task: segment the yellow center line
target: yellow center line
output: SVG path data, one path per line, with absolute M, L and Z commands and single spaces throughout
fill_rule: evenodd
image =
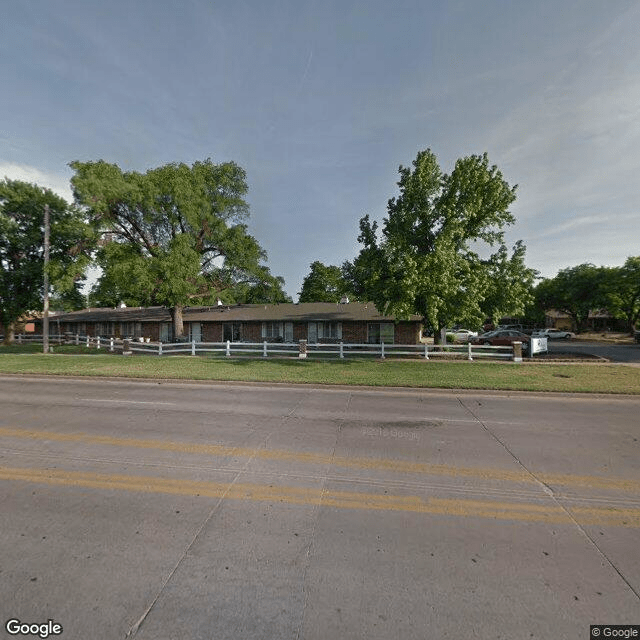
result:
M 348 468 L 391 471 L 391 472 L 454 477 L 466 477 L 531 484 L 536 482 L 535 478 L 523 471 L 512 471 L 493 468 L 479 468 L 431 464 L 379 458 L 333 456 L 326 454 L 302 452 L 274 449 L 258 449 L 254 448 L 155 440 L 124 438 L 94 435 L 85 433 L 69 433 L 29 430 L 0 427 L 0 436 L 48 441 L 71 442 L 196 454 L 227 458 L 231 457 L 248 458 L 276 461 L 285 461 Z M 611 478 L 542 473 L 537 475 L 537 479 L 550 485 L 614 490 L 618 491 L 640 493 L 640 481 L 621 478 Z
M 319 505 L 336 508 L 406 512 L 437 515 L 471 517 L 502 520 L 569 524 L 573 521 L 562 508 L 551 504 L 538 504 L 476 500 L 445 499 L 357 492 L 335 491 L 325 489 L 272 485 L 219 483 L 143 476 L 112 475 L 58 470 L 0 467 L 0 480 L 32 482 L 42 484 L 96 489 L 206 497 L 248 501 L 273 502 L 300 505 Z M 640 528 L 640 509 L 572 507 L 570 512 L 579 523 L 587 525 L 601 525 Z

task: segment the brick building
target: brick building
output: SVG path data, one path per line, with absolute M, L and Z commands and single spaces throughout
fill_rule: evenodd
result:
M 276 342 L 295 343 L 303 339 L 311 343 L 364 343 L 415 344 L 421 342 L 421 318 L 417 315 L 405 320 L 397 320 L 391 316 L 380 314 L 373 303 L 346 303 L 250 304 L 208 307 L 187 307 L 183 313 L 185 336 L 197 342 Z M 143 308 L 90 309 L 57 315 L 50 325 L 52 333 L 64 333 L 105 337 L 142 338 L 170 343 L 173 339 L 170 308 L 161 307 Z

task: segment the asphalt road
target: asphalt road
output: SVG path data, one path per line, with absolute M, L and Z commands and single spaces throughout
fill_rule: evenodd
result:
M 64 639 L 367 639 L 481 638 L 587 640 L 590 624 L 640 624 L 640 400 L 635 398 L 192 384 L 0 377 L 0 604 L 2 621 L 62 624 Z
M 603 342 L 582 341 L 574 339 L 572 340 L 548 340 L 548 347 L 550 352 L 576 353 L 583 353 L 596 355 L 617 363 L 640 363 L 640 344 L 615 344 Z

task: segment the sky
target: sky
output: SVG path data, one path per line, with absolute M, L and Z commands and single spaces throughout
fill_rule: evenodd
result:
M 20 179 L 50 187 L 71 201 L 69 162 L 101 159 L 140 172 L 172 162 L 234 161 L 247 171 L 250 230 L 267 252 L 271 273 L 285 277 L 285 289 L 295 300 L 312 261 L 338 265 L 358 255 L 358 221 L 366 214 L 382 222 L 388 199 L 397 195 L 398 166 L 410 166 L 419 151 L 430 148 L 448 174 L 458 158 L 486 152 L 510 184 L 518 184 L 517 199 L 511 208 L 517 222 L 506 232 L 509 243 L 522 239 L 527 247 L 527 265 L 552 278 L 559 270 L 586 262 L 613 267 L 640 253 L 640 3 L 635 0 L 446 0 L 339 0 L 126 0 L 25 0 L 4 3 L 0 28 L 0 178 Z

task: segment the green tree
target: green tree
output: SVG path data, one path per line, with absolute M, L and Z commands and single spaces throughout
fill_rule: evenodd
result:
M 244 197 L 247 191 L 245 171 L 233 162 L 215 164 L 209 159 L 189 166 L 185 164 L 168 164 L 143 173 L 122 171 L 117 165 L 104 162 L 70 163 L 75 172 L 72 182 L 77 202 L 87 209 L 93 224 L 103 237 L 103 245 L 97 258 L 104 272 L 94 292 L 94 299 L 117 304 L 119 298 L 127 303 L 171 306 L 175 337 L 184 335 L 182 316 L 184 306 L 192 304 L 210 304 L 226 292 L 242 284 L 273 284 L 273 277 L 262 263 L 267 256 L 254 237 L 249 234 L 245 223 L 249 209 Z
M 578 332 L 586 328 L 589 312 L 606 306 L 608 300 L 607 285 L 607 269 L 587 263 L 561 270 L 554 278 L 543 280 L 536 288 L 536 297 L 538 306 L 546 310 L 553 309 L 563 312 L 570 316 L 573 324 Z
M 314 261 L 310 266 L 310 273 L 304 278 L 301 290 L 299 293 L 299 302 L 303 303 L 308 302 L 338 302 L 342 297 L 348 293 L 348 287 L 340 267 L 331 265 L 327 266 L 319 261 Z
M 237 285 L 229 291 L 229 302 L 235 303 L 254 304 L 266 304 L 291 303 L 292 299 L 284 290 L 284 279 L 281 277 L 272 277 L 266 278 L 257 283 L 241 283 Z
M 611 268 L 607 270 L 606 292 L 605 296 L 607 310 L 616 317 L 626 320 L 628 329 L 632 335 L 636 325 L 640 320 L 640 256 L 628 257 L 623 266 Z
M 506 246 L 502 245 L 486 263 L 487 273 L 487 287 L 484 300 L 480 303 L 480 307 L 486 318 L 491 320 L 491 324 L 498 324 L 501 318 L 507 315 L 525 315 L 527 310 L 534 301 L 534 285 L 538 272 L 526 266 L 525 261 L 526 248 L 522 241 L 516 241 L 510 256 Z
M 44 207 L 48 204 L 50 212 L 50 254 L 49 275 L 54 297 L 68 301 L 81 299 L 80 287 L 84 279 L 84 273 L 91 260 L 91 252 L 94 247 L 94 237 L 80 212 L 51 191 L 30 183 L 5 179 L 0 184 L 0 321 L 4 327 L 5 342 L 12 341 L 16 321 L 27 312 L 42 309 L 44 290 Z
M 371 299 L 379 309 L 403 317 L 413 314 L 422 315 L 426 324 L 440 330 L 455 321 L 479 325 L 486 317 L 522 313 L 529 299 L 535 273 L 524 265 L 524 244 L 518 242 L 510 256 L 504 241 L 504 227 L 515 223 L 509 208 L 515 199 L 515 187 L 509 186 L 496 166 L 490 166 L 487 155 L 466 157 L 458 160 L 451 174 L 443 174 L 434 154 L 427 150 L 419 152 L 412 168 L 400 167 L 400 195 L 389 200 L 380 239 L 377 224 L 366 216 L 360 220 L 359 242 L 364 246 L 356 259 L 343 265 L 343 272 L 358 297 Z

